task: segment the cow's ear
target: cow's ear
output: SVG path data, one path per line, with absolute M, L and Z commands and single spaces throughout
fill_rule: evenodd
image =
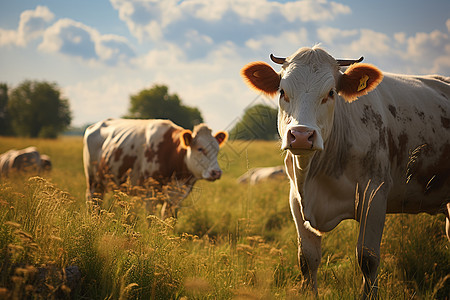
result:
M 220 147 L 223 146 L 228 138 L 228 133 L 224 131 L 220 131 L 216 133 L 215 136 L 214 136 L 218 143 Z
M 253 62 L 248 64 L 242 68 L 240 73 L 246 83 L 249 87 L 272 97 L 276 94 L 279 88 L 280 82 L 280 76 L 272 67 L 267 64 L 263 62 Z
M 191 144 L 193 137 L 192 138 L 192 133 L 190 130 L 186 129 L 184 130 L 183 130 L 180 136 L 180 143 L 182 148 L 187 149 Z
M 376 86 L 383 80 L 383 75 L 381 71 L 377 68 L 369 64 L 362 63 L 358 63 L 349 67 L 342 75 L 339 81 L 337 89 L 339 93 L 347 102 L 351 102 L 355 100 L 359 97 L 366 94 L 376 88 Z

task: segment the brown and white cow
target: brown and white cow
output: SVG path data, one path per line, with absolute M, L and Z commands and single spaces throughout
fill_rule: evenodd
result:
M 278 130 L 282 141 L 282 149 L 286 150 L 285 165 L 290 181 L 290 205 L 299 236 L 299 260 L 302 272 L 312 288 L 317 294 L 317 271 L 321 258 L 321 233 L 330 231 L 345 219 L 355 219 L 361 223 L 357 246 L 357 257 L 364 276 L 364 296 L 377 297 L 377 272 L 380 256 L 380 245 L 386 213 L 446 213 L 446 228 L 449 239 L 450 181 L 450 78 L 435 76 L 410 76 L 382 73 L 373 66 L 355 61 L 337 60 L 319 47 L 300 49 L 288 58 L 271 57 L 274 62 L 283 65 L 278 73 L 263 61 L 249 64 L 240 71 L 249 86 L 272 97 L 279 92 Z M 344 71 L 340 67 L 352 65 Z
M 119 186 L 127 181 L 133 186 L 143 186 L 147 180 L 151 178 L 163 185 L 175 182 L 179 186 L 184 186 L 183 195 L 177 199 L 177 203 L 187 196 L 196 181 L 200 179 L 214 181 L 220 178 L 222 173 L 217 160 L 219 149 L 225 142 L 228 136 L 227 132 L 219 131 L 213 136 L 210 129 L 204 124 L 196 125 L 192 132 L 179 126 L 168 120 L 109 119 L 92 125 L 86 130 L 84 137 L 84 151 L 83 155 L 85 172 L 87 183 L 87 199 L 102 198 L 111 182 Z
M 4 177 L 8 176 L 12 173 L 39 173 L 41 170 L 41 157 L 36 147 L 31 146 L 21 150 L 12 149 L 0 155 L 0 175 Z

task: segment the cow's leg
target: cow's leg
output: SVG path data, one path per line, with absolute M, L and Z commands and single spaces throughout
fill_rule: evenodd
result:
M 91 209 L 93 208 L 93 205 L 97 205 L 99 204 L 99 200 L 102 200 L 104 195 L 104 188 L 102 184 L 103 183 L 97 182 L 94 178 L 94 176 L 87 173 L 86 174 L 86 186 L 87 184 L 86 193 L 86 199 L 87 207 Z
M 321 236 L 313 232 L 309 229 L 305 227 L 304 220 L 301 213 L 298 195 L 294 186 L 291 186 L 290 199 L 290 207 L 296 226 L 298 234 L 298 257 L 301 270 L 307 284 L 317 296 L 317 272 L 321 258 Z
M 386 210 L 386 203 L 385 190 L 380 189 L 372 191 L 368 190 L 365 196 L 366 199 L 360 199 L 360 204 L 362 211 L 358 209 L 360 225 L 358 240 L 356 249 L 358 262 L 363 274 L 364 279 L 363 288 L 363 293 L 362 298 L 377 299 L 378 283 L 377 273 L 380 260 L 380 245 L 385 222 Z

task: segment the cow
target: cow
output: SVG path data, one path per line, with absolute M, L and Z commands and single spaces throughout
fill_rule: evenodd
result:
M 31 146 L 20 150 L 12 149 L 0 155 L 0 173 L 2 177 L 7 177 L 13 173 L 19 174 L 26 173 L 39 173 L 41 169 L 41 157 L 36 147 Z
M 177 206 L 189 193 L 197 180 L 202 179 L 214 181 L 220 178 L 222 173 L 217 160 L 219 149 L 227 141 L 228 133 L 224 131 L 219 131 L 213 136 L 207 125 L 203 124 L 196 125 L 192 131 L 181 127 L 168 120 L 107 119 L 94 124 L 88 127 L 84 135 L 84 146 L 83 153 L 84 167 L 87 184 L 86 196 L 88 201 L 94 199 L 102 199 L 105 192 L 111 189 L 111 181 L 116 188 L 127 182 L 133 187 L 144 187 L 149 179 L 161 186 L 175 185 L 182 188 L 176 200 L 171 201 L 173 206 Z M 163 218 L 165 214 L 166 201 L 161 212 Z
M 272 179 L 276 178 L 285 177 L 284 166 L 275 166 L 273 167 L 267 167 L 253 168 L 249 170 L 244 174 L 242 175 L 237 179 L 238 183 L 248 183 L 251 185 L 253 185 L 257 183 L 268 179 Z
M 285 166 L 290 182 L 290 207 L 297 230 L 299 243 L 299 264 L 307 284 L 317 295 L 317 272 L 321 258 L 321 235 L 335 228 L 343 219 L 356 219 L 360 224 L 356 249 L 358 262 L 363 274 L 363 298 L 377 298 L 377 270 L 380 259 L 380 246 L 386 213 L 407 213 L 416 214 L 422 212 L 433 214 L 444 213 L 446 217 L 446 233 L 450 241 L 449 211 L 450 206 L 450 78 L 439 76 L 412 76 L 384 73 L 372 65 L 361 63 L 362 58 L 355 60 L 338 60 L 317 45 L 312 48 L 302 48 L 287 58 L 271 56 L 273 62 L 282 66 L 278 73 L 270 66 L 263 62 L 250 63 L 241 69 L 241 75 L 250 87 L 272 97 L 279 94 L 278 107 L 278 129 L 281 139 L 281 148 L 286 151 Z

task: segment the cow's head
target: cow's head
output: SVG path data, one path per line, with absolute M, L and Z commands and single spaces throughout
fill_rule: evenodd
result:
M 206 125 L 201 124 L 196 126 L 195 125 L 193 132 L 189 130 L 184 130 L 181 134 L 181 146 L 187 150 L 186 157 L 186 163 L 188 168 L 197 179 L 206 179 L 212 181 L 219 179 L 222 175 L 222 171 L 219 166 L 217 159 L 219 149 L 226 141 L 228 137 L 227 132 L 221 131 L 217 132 L 213 137 L 211 131 Z
M 290 151 L 296 155 L 311 153 L 317 150 L 323 150 L 324 144 L 330 134 L 333 122 L 335 102 L 340 94 L 348 103 L 352 101 L 374 89 L 381 81 L 383 77 L 382 73 L 372 65 L 358 63 L 363 59 L 355 60 L 336 60 L 321 48 L 316 47 L 312 48 L 302 48 L 288 58 L 278 58 L 271 55 L 272 61 L 282 65 L 281 71 L 277 72 L 265 62 L 256 62 L 248 64 L 241 70 L 241 74 L 250 87 L 269 96 L 273 96 L 279 93 L 278 128 L 282 143 L 282 148 Z M 350 66 L 344 73 L 340 70 L 340 66 Z

